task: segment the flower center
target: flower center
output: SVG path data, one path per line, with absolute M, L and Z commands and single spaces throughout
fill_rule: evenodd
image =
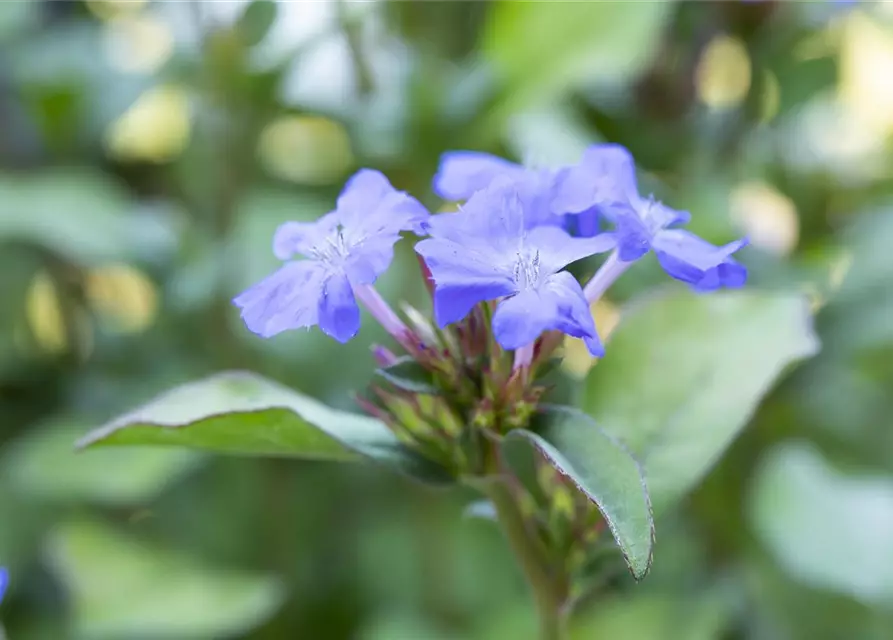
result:
M 539 252 L 535 251 L 532 255 L 526 252 L 518 251 L 516 260 L 513 270 L 513 279 L 518 286 L 519 290 L 525 290 L 537 287 L 540 280 L 540 259 Z
M 350 248 L 344 237 L 344 228 L 339 224 L 325 239 L 323 242 L 314 247 L 314 257 L 321 261 L 334 265 L 340 265 L 349 254 Z

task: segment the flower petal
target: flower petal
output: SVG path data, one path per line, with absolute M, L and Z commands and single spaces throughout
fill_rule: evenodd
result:
M 613 207 L 610 216 L 614 221 L 619 257 L 623 262 L 632 262 L 644 256 L 651 247 L 652 234 L 637 212 L 631 208 L 625 208 Z
M 360 311 L 350 284 L 346 276 L 339 273 L 332 273 L 324 280 L 318 302 L 318 316 L 320 329 L 326 334 L 342 343 L 346 343 L 358 333 L 360 326 Z
M 493 331 L 497 341 L 504 349 L 515 350 L 531 344 L 545 331 L 552 327 L 555 323 L 557 312 L 551 299 L 543 297 L 538 289 L 528 289 L 500 302 L 493 317 Z
M 548 226 L 543 226 L 528 231 L 525 240 L 525 244 L 539 253 L 542 267 L 550 273 L 555 273 L 572 263 L 595 254 L 609 251 L 615 248 L 617 244 L 615 235 L 611 233 L 605 233 L 585 238 L 574 238 L 561 228 Z
M 399 235 L 395 234 L 390 236 L 384 235 L 375 236 L 364 241 L 358 246 L 354 248 L 345 260 L 343 268 L 351 284 L 355 286 L 374 283 L 378 277 L 386 271 L 393 259 L 394 251 L 394 245 L 399 239 Z
M 574 277 L 568 272 L 562 272 L 549 277 L 539 288 L 526 290 L 500 303 L 493 318 L 493 331 L 499 344 L 505 349 L 514 350 L 531 344 L 545 331 L 558 330 L 574 337 L 583 338 L 592 355 L 603 356 L 604 350 L 596 332 L 595 326 L 581 287 Z
M 382 234 L 390 235 L 409 230 L 419 231 L 421 222 L 430 215 L 421 203 L 404 192 L 396 190 L 381 172 L 370 169 L 361 169 L 348 180 L 338 199 L 336 209 L 347 242 L 352 245 L 357 244 L 369 237 Z
M 8 570 L 4 567 L 0 567 L 0 603 L 2 603 L 6 589 L 7 589 L 9 581 L 9 575 Z
M 658 260 L 665 271 L 674 278 L 687 283 L 698 291 L 711 291 L 721 287 L 733 288 L 742 286 L 746 283 L 747 272 L 745 267 L 729 256 L 747 244 L 745 239 L 740 240 L 718 247 L 685 230 L 677 229 L 669 229 L 658 232 L 653 241 L 653 247 Z
M 307 260 L 288 263 L 277 271 L 239 295 L 232 302 L 241 309 L 241 316 L 249 330 L 263 337 L 268 338 L 285 330 L 309 327 L 317 324 L 317 307 L 326 273 L 325 267 L 316 262 Z
M 582 288 L 578 281 L 569 272 L 563 271 L 549 278 L 543 286 L 555 299 L 558 310 L 559 321 L 553 328 L 561 331 L 570 336 L 582 339 L 592 355 L 601 358 L 604 354 L 604 348 L 597 333 L 593 318 Z
M 280 260 L 286 260 L 297 254 L 308 256 L 313 252 L 313 248 L 324 241 L 327 236 L 337 227 L 338 221 L 336 212 L 330 212 L 313 222 L 285 222 L 277 228 L 273 240 L 273 253 Z
M 637 195 L 637 190 L 634 161 L 628 150 L 617 144 L 597 144 L 587 148 L 580 163 L 568 169 L 557 188 L 552 203 L 552 210 L 554 214 L 581 213 L 592 208 L 627 203 Z
M 432 216 L 428 222 L 428 232 L 432 237 L 450 240 L 470 248 L 490 253 L 495 251 L 506 256 L 513 256 L 517 252 L 519 241 L 527 226 L 525 218 L 526 212 L 517 183 L 505 177 L 497 177 L 488 187 L 473 194 L 458 212 Z
M 490 154 L 472 151 L 453 151 L 442 154 L 438 171 L 433 180 L 434 192 L 443 199 L 455 201 L 469 199 L 475 192 L 487 187 L 498 176 L 513 178 L 521 177 L 526 170 L 521 166 Z
M 441 327 L 462 320 L 477 303 L 509 295 L 517 291 L 512 277 L 511 264 L 500 262 L 501 256 L 495 253 L 479 252 L 465 245 L 441 238 L 430 238 L 417 243 L 415 250 L 424 259 L 434 282 L 434 310 L 436 323 Z

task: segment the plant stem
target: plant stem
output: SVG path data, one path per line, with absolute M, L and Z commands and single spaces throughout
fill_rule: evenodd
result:
M 553 574 L 543 550 L 536 539 L 532 538 L 520 509 L 508 488 L 500 481 L 488 482 L 485 491 L 495 507 L 498 520 L 532 590 L 540 620 L 541 640 L 565 640 L 567 636 L 567 625 L 569 611 L 566 580 L 563 576 Z

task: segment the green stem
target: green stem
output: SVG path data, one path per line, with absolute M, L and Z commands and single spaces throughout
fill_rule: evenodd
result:
M 531 588 L 540 618 L 541 640 L 564 640 L 568 637 L 567 626 L 569 610 L 566 579 L 562 576 L 553 574 L 543 551 L 537 540 L 531 537 L 525 520 L 514 497 L 504 483 L 498 481 L 488 482 L 485 491 L 495 507 L 498 520 Z

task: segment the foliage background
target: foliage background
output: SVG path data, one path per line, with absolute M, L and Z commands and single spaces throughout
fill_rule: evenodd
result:
M 144 449 L 72 453 L 71 443 L 88 429 L 179 382 L 225 368 L 250 368 L 345 409 L 372 369 L 368 344 L 383 336 L 367 321 L 360 337 L 344 348 L 313 331 L 263 341 L 246 332 L 228 299 L 276 267 L 269 246 L 272 231 L 282 220 L 314 218 L 330 208 L 342 182 L 357 167 L 374 166 L 437 210 L 429 183 L 441 152 L 457 148 L 483 149 L 542 166 L 573 161 L 592 141 L 618 141 L 631 149 L 657 194 L 692 212 L 695 231 L 718 242 L 746 232 L 754 244 L 744 254 L 755 288 L 801 290 L 812 300 L 823 353 L 784 378 L 706 481 L 680 508 L 660 519 L 654 571 L 642 585 L 620 577 L 584 608 L 574 629 L 579 638 L 696 640 L 718 638 L 888 638 L 893 624 L 893 258 L 893 148 L 893 6 L 882 3 L 780 2 L 149 2 L 34 2 L 0 3 L 0 565 L 10 566 L 13 583 L 0 615 L 7 638 L 195 638 L 524 639 L 535 629 L 518 573 L 492 524 L 462 517 L 469 495 L 423 489 L 373 468 L 216 457 Z M 603 335 L 617 324 L 619 305 L 662 281 L 654 263 L 635 267 L 595 312 Z M 427 304 L 411 253 L 405 246 L 381 286 L 387 299 Z M 569 343 L 568 373 L 576 376 L 593 364 Z

